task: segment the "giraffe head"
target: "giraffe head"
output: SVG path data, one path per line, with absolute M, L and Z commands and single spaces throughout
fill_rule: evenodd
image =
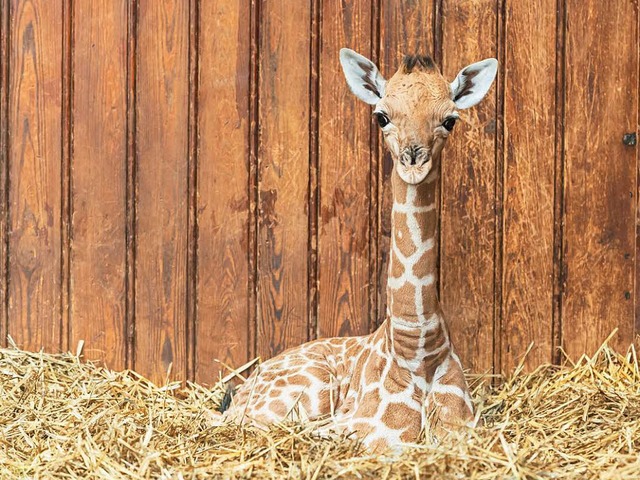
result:
M 398 175 L 407 184 L 419 184 L 432 172 L 438 174 L 440 153 L 459 116 L 458 111 L 478 104 L 489 90 L 497 71 L 497 60 L 490 58 L 470 65 L 462 69 L 452 82 L 448 82 L 439 71 L 430 57 L 422 56 L 406 56 L 397 72 L 387 82 L 369 59 L 349 49 L 343 48 L 340 52 L 340 59 L 348 85 L 356 96 L 365 102 L 375 106 L 373 114 L 383 133 L 387 146 L 391 152 Z

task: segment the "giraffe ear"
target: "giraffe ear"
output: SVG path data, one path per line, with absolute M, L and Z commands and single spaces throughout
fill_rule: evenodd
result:
M 380 73 L 375 65 L 368 59 L 352 50 L 343 47 L 340 51 L 340 61 L 348 84 L 353 93 L 360 99 L 368 104 L 375 105 L 384 96 L 385 80 Z
M 455 79 L 451 84 L 451 98 L 459 109 L 464 109 L 472 107 L 482 100 L 490 88 L 496 76 L 498 64 L 497 59 L 490 58 L 471 64 L 460 71 Z

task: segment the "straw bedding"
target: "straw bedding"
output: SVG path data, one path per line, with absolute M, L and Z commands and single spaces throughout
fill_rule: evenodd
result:
M 83 361 L 72 355 L 51 355 L 25 352 L 14 348 L 0 350 L 0 478 L 431 478 L 640 478 L 640 374 L 634 349 L 622 356 L 605 345 L 591 358 L 584 357 L 563 367 L 543 366 L 528 375 L 518 371 L 498 387 L 478 386 L 474 394 L 486 424 L 474 431 L 450 437 L 437 446 L 424 442 L 393 458 L 366 455 L 353 439 L 323 439 L 314 437 L 312 424 L 282 424 L 267 432 L 234 426 L 211 427 L 207 412 L 215 409 L 223 394 L 222 384 L 211 389 L 189 384 L 186 389 L 175 383 L 159 387 L 132 372 L 114 372 Z

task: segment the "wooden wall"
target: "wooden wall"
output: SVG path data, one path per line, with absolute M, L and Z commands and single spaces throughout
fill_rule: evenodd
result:
M 496 84 L 482 105 L 464 113 L 444 153 L 440 292 L 463 363 L 478 372 L 510 371 L 533 341 L 535 345 L 526 366 L 558 359 L 560 346 L 573 356 L 592 351 L 617 327 L 616 345 L 627 346 L 640 328 L 639 246 L 637 222 L 638 148 L 628 134 L 637 133 L 639 116 L 639 21 L 637 0 L 405 0 L 305 0 L 112 0 L 2 0 L 0 11 L 0 239 L 0 339 L 9 335 L 24 349 L 72 350 L 84 339 L 86 357 L 104 360 L 112 369 L 132 368 L 155 379 L 163 379 L 171 363 L 173 377 L 210 383 L 219 368 L 214 359 L 236 366 L 255 356 L 267 357 L 317 336 L 365 334 L 376 327 L 383 313 L 390 226 L 389 161 L 367 107 L 348 91 L 338 61 L 338 50 L 345 45 L 375 60 L 390 77 L 404 51 L 431 53 L 449 79 L 467 64 L 493 55 L 501 62 Z

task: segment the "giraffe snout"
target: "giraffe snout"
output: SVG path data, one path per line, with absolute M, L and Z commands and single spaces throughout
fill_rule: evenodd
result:
M 421 166 L 429 160 L 429 154 L 425 148 L 417 145 L 413 145 L 403 149 L 400 160 L 403 165 L 407 167 L 416 165 Z
M 397 171 L 401 179 L 410 184 L 417 184 L 424 180 L 431 170 L 431 153 L 429 149 L 416 145 L 402 149 L 397 166 Z

